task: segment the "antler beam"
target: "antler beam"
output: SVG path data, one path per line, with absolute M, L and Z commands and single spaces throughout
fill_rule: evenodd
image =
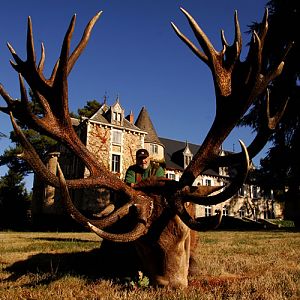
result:
M 208 38 L 194 19 L 187 11 L 181 8 L 181 10 L 187 18 L 197 40 L 203 51 L 196 46 L 172 23 L 173 28 L 179 37 L 201 60 L 207 64 L 212 73 L 215 87 L 216 101 L 216 115 L 213 123 L 204 141 L 199 150 L 181 178 L 180 183 L 183 187 L 191 185 L 198 176 L 217 158 L 220 148 L 223 142 L 245 113 L 250 106 L 256 99 L 267 87 L 270 82 L 281 73 L 284 64 L 283 60 L 275 69 L 270 69 L 266 75 L 262 74 L 262 51 L 266 34 L 268 29 L 268 11 L 266 10 L 262 24 L 261 29 L 259 33 L 253 32 L 252 40 L 247 58 L 244 62 L 240 62 L 240 57 L 242 42 L 237 13 L 235 11 L 235 38 L 232 46 L 229 46 L 225 39 L 223 30 L 221 35 L 222 39 L 223 48 L 220 52 L 216 51 Z

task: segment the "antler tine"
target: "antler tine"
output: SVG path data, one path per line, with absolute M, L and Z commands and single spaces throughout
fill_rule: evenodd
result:
M 16 63 L 14 63 L 14 62 L 10 60 L 10 63 L 14 69 L 18 72 L 19 72 L 19 70 L 18 66 L 20 66 L 23 62 L 18 56 L 16 53 L 16 52 L 12 45 L 8 42 L 7 41 L 7 46 Z
M 59 64 L 59 59 L 58 59 L 55 64 L 52 71 L 51 75 L 48 81 L 53 84 L 53 82 L 56 76 L 57 71 Z
M 238 13 L 236 9 L 234 16 L 235 30 L 235 42 L 234 42 L 237 46 L 237 56 L 239 56 L 242 48 L 242 39 L 240 27 L 238 19 Z
M 76 14 L 72 18 L 68 28 L 65 35 L 61 50 L 58 67 L 55 76 L 53 83 L 53 89 L 57 91 L 57 99 L 49 99 L 48 102 L 50 103 L 55 115 L 60 119 L 70 124 L 71 122 L 69 117 L 68 104 L 68 85 L 67 81 L 68 71 L 68 63 L 71 39 L 73 34 L 76 20 Z
M 220 189 L 220 187 L 213 187 L 210 189 L 206 189 L 206 193 L 202 195 L 203 194 L 192 193 L 188 191 L 180 190 L 182 191 L 177 192 L 176 196 L 174 200 L 174 205 L 176 213 L 185 224 L 190 228 L 194 230 L 201 231 L 212 229 L 218 227 L 221 221 L 223 213 L 219 212 L 214 216 L 210 218 L 210 222 L 202 222 L 201 219 L 192 217 L 188 212 L 185 205 L 186 202 L 190 202 L 201 205 L 214 205 L 222 202 L 228 199 L 234 195 L 239 189 L 244 182 L 247 176 L 249 168 L 249 158 L 246 147 L 242 141 L 240 142 L 244 156 L 243 157 L 243 162 L 239 162 L 236 175 L 232 182 L 222 191 L 215 195 L 209 196 L 211 193 Z
M 262 41 L 263 44 L 268 30 L 268 8 L 266 8 L 265 11 L 263 19 L 261 24 L 259 33 L 261 41 Z
M 9 107 L 11 107 L 15 101 L 11 96 L 7 93 L 2 84 L 0 84 L 0 94 L 3 98 Z M 1 112 L 2 111 L 6 113 L 8 113 L 8 108 L 1 108 Z
M 110 233 L 105 231 L 101 229 L 89 222 L 86 224 L 89 226 L 90 230 L 97 234 L 99 237 L 115 242 L 131 242 L 136 240 L 147 233 L 148 230 L 143 223 L 138 223 L 134 229 L 130 232 L 126 233 Z
M 226 39 L 224 30 L 222 28 L 221 33 L 221 39 L 223 47 L 224 48 L 229 47 L 229 45 Z
M 40 91 L 43 91 L 43 93 L 48 90 L 49 90 L 49 86 L 43 75 L 36 66 L 35 59 L 34 41 L 33 37 L 32 28 L 31 18 L 29 16 L 28 20 L 27 39 L 26 45 L 27 51 L 27 60 L 25 61 L 21 60 L 14 49 L 9 42 L 7 46 L 13 57 L 15 63 L 10 60 L 10 63 L 14 69 L 24 77 L 30 86 L 39 86 Z
M 17 136 L 23 148 L 23 152 L 18 155 L 21 158 L 27 161 L 35 171 L 37 175 L 41 178 L 47 178 L 47 182 L 48 182 L 54 186 L 59 186 L 58 181 L 55 175 L 49 171 L 43 163 L 33 147 L 29 142 L 22 131 L 17 124 L 13 116 L 12 112 L 9 113 L 12 125 Z
M 103 219 L 99 220 L 92 220 L 82 215 L 74 205 L 70 197 L 65 179 L 62 171 L 58 163 L 58 174 L 62 196 L 63 201 L 71 217 L 81 224 L 95 233 L 102 238 L 108 239 L 112 241 L 121 242 L 128 242 L 133 241 L 137 239 L 143 235 L 147 233 L 149 226 L 148 221 L 152 214 L 153 204 L 152 200 L 141 204 L 136 203 L 136 198 L 133 202 L 133 198 L 126 204 L 118 210 Z M 112 225 L 122 218 L 130 213 L 130 208 L 134 208 L 137 213 L 137 224 L 134 229 L 129 232 L 120 234 L 116 234 L 107 232 L 102 229 Z M 144 200 L 144 195 L 139 198 Z
M 188 20 L 189 23 L 192 29 L 194 34 L 198 41 L 206 56 L 211 60 L 213 55 L 216 54 L 216 51 L 213 46 L 209 39 L 198 24 L 194 19 L 185 9 L 181 8 L 180 9 L 184 14 Z
M 41 57 L 38 65 L 38 69 L 41 74 L 42 74 L 44 68 L 45 58 L 45 50 L 44 45 L 45 44 L 41 43 Z
M 226 40 L 224 30 L 221 30 L 221 39 L 223 47 L 223 49 L 221 53 L 224 58 L 224 62 L 227 63 L 229 68 L 235 63 L 235 61 L 239 59 L 242 47 L 242 41 L 240 27 L 238 19 L 237 11 L 236 10 L 234 16 L 235 32 L 235 36 L 233 44 L 230 46 Z
M 223 48 L 221 55 L 222 56 L 224 60 L 224 64 L 227 65 L 227 68 L 232 68 L 232 67 L 238 59 L 239 59 L 242 47 L 242 40 L 239 22 L 238 19 L 237 11 L 236 10 L 234 16 L 235 32 L 235 36 L 233 44 L 230 46 L 227 42 L 225 36 L 224 30 L 221 30 L 221 37 Z
M 241 160 L 239 162 L 236 166 L 237 173 L 236 175 L 227 187 L 225 186 L 223 191 L 217 194 L 208 197 L 204 197 L 196 193 L 192 193 L 183 191 L 181 196 L 182 202 L 192 202 L 196 204 L 203 205 L 214 205 L 222 202 L 228 199 L 237 193 L 237 192 L 246 179 L 249 169 L 250 164 L 250 160 L 247 149 L 244 143 L 240 139 L 240 143 L 242 150 L 242 155 L 240 156 Z
M 6 102 L 8 106 L 4 108 L 3 106 L 0 110 L 5 113 L 9 115 L 10 115 L 11 111 L 14 111 L 16 115 L 17 115 L 19 119 L 24 121 L 28 115 L 32 116 L 27 96 L 25 87 L 22 78 L 22 77 L 19 73 L 19 78 L 21 97 L 21 101 L 16 100 L 14 99 L 7 93 L 2 85 L 0 85 L 0 93 L 3 98 Z
M 264 112 L 262 114 L 260 126 L 254 139 L 247 148 L 248 153 L 250 159 L 254 158 L 263 148 L 266 144 L 283 116 L 287 107 L 289 99 L 283 102 L 280 107 L 275 114 L 271 118 L 270 113 L 270 93 L 268 88 L 266 91 L 266 109 L 260 111 Z M 237 153 L 224 156 L 218 156 L 209 164 L 208 168 L 221 167 L 233 165 L 236 165 L 240 162 L 243 155 L 243 151 L 239 153 Z
M 235 38 L 233 43 L 231 47 L 228 47 L 227 53 L 225 53 L 226 55 L 226 61 L 230 63 L 229 64 L 231 67 L 239 58 L 241 53 L 242 47 L 242 40 L 239 22 L 238 19 L 238 14 L 236 10 L 234 14 L 235 34 Z M 229 53 L 232 52 L 232 54 Z
M 100 17 L 102 13 L 102 11 L 100 11 L 93 17 L 87 25 L 85 29 L 82 37 L 76 48 L 74 50 L 70 56 L 68 60 L 68 66 L 67 73 L 68 75 L 71 71 L 77 60 L 85 48 L 88 42 L 93 28 L 97 21 Z M 53 83 L 54 79 L 55 79 L 58 68 L 60 61 L 60 59 L 58 59 L 52 71 L 52 73 L 49 79 L 49 82 Z
M 103 12 L 101 11 L 100 11 L 93 17 L 87 25 L 84 31 L 82 38 L 79 43 L 78 45 L 70 56 L 68 64 L 68 74 L 70 73 L 74 65 L 78 58 L 79 57 L 86 46 L 91 34 L 93 28 L 95 24 L 100 17 Z
M 181 33 L 181 32 L 173 22 L 171 22 L 171 24 L 175 32 L 180 39 L 193 51 L 195 55 L 199 57 L 201 60 L 207 64 L 208 64 L 208 60 L 207 56 L 194 45 L 186 36 Z
M 36 58 L 34 46 L 34 42 L 32 30 L 32 23 L 30 15 L 28 18 L 28 23 L 27 21 L 28 26 L 27 33 L 27 62 L 28 62 L 33 65 L 35 65 L 36 61 Z
M 21 97 L 21 101 L 20 106 L 23 106 L 29 116 L 32 117 L 34 116 L 31 111 L 28 99 L 26 90 L 23 79 L 21 75 L 22 74 L 18 74 L 19 80 L 20 91 Z M 23 117 L 19 116 L 20 119 Z

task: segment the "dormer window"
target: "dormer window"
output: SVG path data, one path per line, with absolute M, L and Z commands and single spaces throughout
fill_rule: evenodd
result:
M 115 125 L 122 126 L 123 126 L 124 112 L 124 110 L 121 106 L 119 102 L 119 98 L 118 97 L 114 105 L 111 106 L 111 123 Z
M 113 114 L 113 121 L 117 124 L 121 124 L 121 121 L 122 117 L 121 113 L 115 112 Z

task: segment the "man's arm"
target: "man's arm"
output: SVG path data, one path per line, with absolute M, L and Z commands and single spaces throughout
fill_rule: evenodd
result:
M 124 179 L 125 183 L 126 183 L 131 186 L 134 186 L 135 182 L 135 174 L 134 170 L 130 169 L 128 169 L 125 176 L 125 181 Z

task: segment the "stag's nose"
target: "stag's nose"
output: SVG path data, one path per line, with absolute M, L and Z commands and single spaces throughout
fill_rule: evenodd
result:
M 165 287 L 169 285 L 169 280 L 165 278 L 162 276 L 155 276 L 154 282 L 154 286 L 155 285 L 159 287 Z
M 160 287 L 180 288 L 183 288 L 188 286 L 188 284 L 187 280 L 180 278 L 182 279 L 175 279 L 175 278 L 170 281 L 167 277 L 161 276 L 155 276 L 154 283 L 155 286 Z

